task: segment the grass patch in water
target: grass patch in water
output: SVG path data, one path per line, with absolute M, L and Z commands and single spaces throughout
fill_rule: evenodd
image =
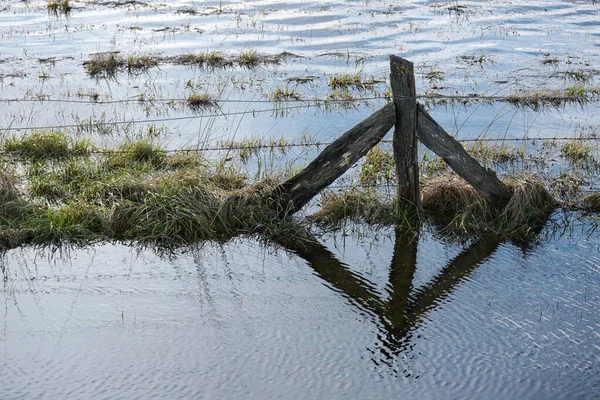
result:
M 187 98 L 187 106 L 193 110 L 198 111 L 204 109 L 208 109 L 216 106 L 218 103 L 207 94 L 202 94 L 192 93 Z
M 268 99 L 273 101 L 298 100 L 302 98 L 294 89 L 290 89 L 287 85 L 286 88 L 278 87 L 267 95 Z
M 24 171 L 19 179 L 5 171 L 0 176 L 0 244 L 13 247 L 24 244 L 90 243 L 101 240 L 123 240 L 161 244 L 167 246 L 181 245 L 206 240 L 224 241 L 238 235 L 257 235 L 265 240 L 274 239 L 280 236 L 291 236 L 300 231 L 299 224 L 288 218 L 281 218 L 271 206 L 273 191 L 280 180 L 269 178 L 253 184 L 248 184 L 245 176 L 230 169 L 216 168 L 197 153 L 179 151 L 171 154 L 148 139 L 125 143 L 113 150 L 105 149 L 87 157 L 82 155 L 67 160 L 36 156 L 35 161 L 19 164 L 18 169 Z M 19 163 L 20 158 L 14 158 L 13 163 Z M 32 139 L 25 137 L 24 142 Z
M 120 68 L 125 65 L 124 60 L 114 52 L 107 53 L 100 53 L 96 54 L 86 63 L 84 63 L 86 73 L 93 77 L 114 77 Z
M 59 132 L 38 132 L 27 136 L 7 138 L 2 144 L 3 151 L 13 153 L 17 155 L 31 160 L 58 159 L 76 156 L 88 155 L 94 148 L 89 140 L 74 140 Z
M 212 67 L 220 67 L 225 66 L 227 62 L 222 54 L 216 51 L 211 52 L 193 53 L 185 54 L 177 57 L 175 62 L 178 64 L 187 65 L 191 65 L 203 67 L 207 66 Z
M 529 176 L 507 179 L 505 182 L 513 193 L 511 200 L 503 209 L 499 210 L 487 202 L 477 191 L 456 175 L 448 173 L 438 177 L 425 180 L 422 191 L 422 197 L 424 213 L 418 217 L 423 222 L 430 219 L 445 233 L 465 237 L 470 237 L 488 233 L 509 237 L 525 237 L 551 213 L 558 205 L 557 201 L 551 196 L 540 182 Z M 385 197 L 373 189 L 360 190 L 356 188 L 337 193 L 330 192 L 323 195 L 319 210 L 311 218 L 321 225 L 338 227 L 348 220 L 376 225 L 397 225 L 406 227 L 407 223 L 414 227 L 415 216 L 407 213 L 411 211 L 398 208 L 398 203 Z
M 47 8 L 48 12 L 56 16 L 62 15 L 69 16 L 72 10 L 72 6 L 69 0 L 49 0 L 47 3 Z
M 570 162 L 575 165 L 584 166 L 593 166 L 596 162 L 593 155 L 594 147 L 588 144 L 582 139 L 574 138 L 574 139 L 565 143 L 561 148 L 561 156 L 566 160 Z
M 354 88 L 360 90 L 364 90 L 370 87 L 379 82 L 373 79 L 369 80 L 363 80 L 361 70 L 353 74 L 351 73 L 346 73 L 338 75 L 331 76 L 328 85 L 333 89 L 343 89 Z
M 588 103 L 592 97 L 599 94 L 598 88 L 587 88 L 583 86 L 575 86 L 559 90 L 551 90 L 545 89 L 534 91 L 522 91 L 508 96 L 506 100 L 515 106 L 526 107 L 536 110 L 542 109 L 546 107 L 559 107 L 571 104 L 575 104 L 582 105 Z
M 558 206 L 558 202 L 552 197 L 541 182 L 531 176 L 514 177 L 504 180 L 506 184 L 512 192 L 512 197 L 504 208 L 498 209 L 486 201 L 483 196 L 461 178 L 452 173 L 448 173 L 426 181 L 422 190 L 423 208 L 433 220 L 445 230 L 459 234 L 478 234 L 489 232 L 501 235 L 514 236 L 527 236 L 533 226 L 542 221 Z
M 120 70 L 127 70 L 128 73 L 133 73 L 147 70 L 158 65 L 158 58 L 146 55 L 130 55 L 125 58 L 119 55 L 118 52 L 108 52 L 106 53 L 100 53 L 93 55 L 91 59 L 84 63 L 86 73 L 92 77 L 99 78 L 113 78 Z
M 157 59 L 147 55 L 139 56 L 131 55 L 127 57 L 125 65 L 128 72 L 133 73 L 139 71 L 145 71 L 149 69 L 158 65 L 158 61 Z
M 238 63 L 242 66 L 249 67 L 253 67 L 260 63 L 261 62 L 261 58 L 256 51 L 257 50 L 250 50 L 252 49 L 244 51 L 239 55 L 238 59 Z

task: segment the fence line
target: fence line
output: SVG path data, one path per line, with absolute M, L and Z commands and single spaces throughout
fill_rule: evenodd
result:
M 294 98 L 271 100 L 222 99 L 213 100 L 218 103 L 336 103 L 344 103 L 361 102 L 375 100 L 405 99 L 430 100 L 472 101 L 495 102 L 507 102 L 512 103 L 527 99 L 527 92 L 505 96 L 472 94 L 460 95 L 428 94 L 419 94 L 415 97 L 405 96 L 378 96 L 360 97 L 345 99 L 338 99 L 316 98 L 310 99 Z M 55 103 L 89 104 L 96 105 L 118 104 L 125 103 L 154 103 L 187 102 L 189 98 L 135 98 L 111 100 L 80 100 L 41 98 L 29 99 L 20 99 L 16 98 L 6 99 L 0 99 L 0 103 L 15 103 L 19 102 L 40 103 L 46 102 Z M 595 102 L 600 101 L 600 95 L 585 94 L 580 96 L 575 96 L 545 95 L 541 92 L 537 97 L 531 97 L 535 100 L 550 102 Z
M 139 98 L 135 98 L 111 100 L 82 100 L 60 99 L 46 99 L 42 98 L 32 99 L 0 99 L 0 103 L 25 102 L 34 103 L 38 102 L 86 104 L 101 105 L 110 104 L 133 103 L 160 103 L 179 102 L 183 103 L 188 102 L 188 98 L 149 98 L 145 99 Z M 299 102 L 308 103 L 312 102 L 319 103 L 344 103 L 388 99 L 391 97 L 381 96 L 371 96 L 369 97 L 361 97 L 349 99 L 330 99 L 324 98 L 302 99 L 260 100 L 230 99 L 215 99 L 214 101 L 218 103 L 295 103 Z
M 289 148 L 316 148 L 328 146 L 334 141 L 329 141 L 325 142 L 293 143 L 258 144 L 252 145 L 211 146 L 194 148 L 162 149 L 158 151 L 169 154 L 176 153 L 200 153 L 214 151 L 229 151 L 252 150 L 278 150 L 282 151 Z M 90 155 L 134 154 L 136 150 L 103 149 L 92 149 L 85 151 L 72 151 L 50 152 L 42 153 L 46 156 L 63 156 L 80 157 Z M 600 140 L 600 137 L 579 138 L 569 137 L 547 137 L 543 138 L 525 138 L 503 139 L 491 139 L 487 138 L 479 139 L 466 139 L 457 141 L 464 143 L 491 142 L 518 141 L 569 140 Z M 24 151 L 0 151 L 0 156 L 30 156 L 31 153 Z M 380 143 L 392 144 L 392 139 L 384 139 Z
M 188 120 L 233 116 L 241 115 L 267 113 L 276 113 L 290 110 L 317 107 L 320 105 L 316 104 L 306 104 L 301 106 L 296 106 L 276 108 L 252 110 L 214 114 L 205 114 L 176 117 L 137 120 L 119 121 L 106 122 L 100 121 L 88 122 L 90 123 L 84 122 L 76 124 L 37 126 L 27 127 L 18 127 L 0 128 L 0 132 L 31 130 L 57 130 L 69 128 L 86 128 L 89 126 L 106 126 L 129 125 L 148 123 L 164 122 Z

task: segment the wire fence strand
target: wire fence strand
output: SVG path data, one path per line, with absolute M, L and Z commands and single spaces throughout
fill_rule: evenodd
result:
M 420 94 L 414 97 L 406 96 L 398 96 L 384 95 L 361 97 L 357 97 L 345 99 L 313 98 L 294 98 L 247 100 L 249 99 L 213 99 L 218 103 L 328 103 L 342 103 L 361 102 L 377 100 L 391 100 L 392 98 L 406 100 L 437 100 L 460 101 L 503 102 L 513 102 L 527 98 L 529 93 L 525 92 L 506 96 L 473 94 L 457 95 L 431 94 Z M 189 98 L 145 98 L 141 96 L 135 96 L 131 98 L 110 100 L 87 100 L 47 98 L 42 96 L 38 98 L 21 99 L 17 98 L 0 98 L 0 103 L 56 103 L 79 104 L 104 105 L 130 103 L 183 103 L 188 102 Z M 544 94 L 543 93 L 536 98 L 540 101 L 555 102 L 576 102 L 580 101 L 591 102 L 600 101 L 600 94 L 590 94 L 578 96 Z

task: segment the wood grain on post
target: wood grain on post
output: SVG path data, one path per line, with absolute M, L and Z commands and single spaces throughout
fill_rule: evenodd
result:
M 405 203 L 414 205 L 417 209 L 421 209 L 421 202 L 419 182 L 418 149 L 418 143 L 416 134 L 417 126 L 417 109 L 414 70 L 412 63 L 399 57 L 391 55 L 390 60 L 391 73 L 390 78 L 396 113 L 396 121 L 393 139 L 393 149 L 395 161 L 397 181 L 397 198 Z
M 279 186 L 276 191 L 275 205 L 281 212 L 289 214 L 297 212 L 322 190 L 331 184 L 344 173 L 370 150 L 381 141 L 393 126 L 395 117 L 394 105 L 389 103 L 345 133 L 322 151 L 309 165 L 296 175 Z
M 418 137 L 421 142 L 444 160 L 453 170 L 473 187 L 495 206 L 501 207 L 507 203 L 512 194 L 509 188 L 500 181 L 494 172 L 482 166 L 470 155 L 466 151 L 461 144 L 448 134 L 427 112 L 422 105 L 418 104 L 418 126 L 417 133 Z

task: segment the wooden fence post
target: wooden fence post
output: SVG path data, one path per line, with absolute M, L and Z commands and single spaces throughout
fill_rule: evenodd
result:
M 421 209 L 421 200 L 419 182 L 417 127 L 417 104 L 413 63 L 391 54 L 390 59 L 391 74 L 390 79 L 396 114 L 396 120 L 393 138 L 393 144 L 397 181 L 397 192 L 398 200 L 413 205 L 417 210 Z

